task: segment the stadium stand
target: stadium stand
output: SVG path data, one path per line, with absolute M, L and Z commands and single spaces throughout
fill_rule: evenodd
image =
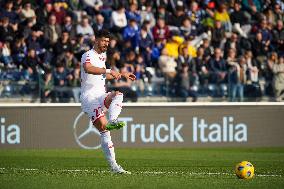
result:
M 102 29 L 109 29 L 113 34 L 108 52 L 108 66 L 113 69 L 133 71 L 138 79 L 133 83 L 123 80 L 108 83 L 108 89 L 121 89 L 126 95 L 126 101 L 188 101 L 212 101 L 216 100 L 233 101 L 252 101 L 265 100 L 282 101 L 284 86 L 284 3 L 279 0 L 225 0 L 221 1 L 207 0 L 135 0 L 131 1 L 101 0 L 8 0 L 0 2 L 0 100 L 6 100 L 26 99 L 31 101 L 52 102 L 78 102 L 80 91 L 80 60 L 82 53 L 91 48 L 94 41 L 96 32 Z

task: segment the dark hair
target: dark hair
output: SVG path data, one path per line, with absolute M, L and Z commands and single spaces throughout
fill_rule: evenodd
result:
M 98 38 L 103 38 L 101 37 L 110 38 L 111 37 L 111 33 L 107 30 L 105 29 L 101 29 L 103 30 L 99 30 L 96 34 L 95 37 Z

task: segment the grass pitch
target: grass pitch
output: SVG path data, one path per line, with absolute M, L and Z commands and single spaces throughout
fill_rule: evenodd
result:
M 127 188 L 175 188 L 179 189 L 184 188 L 216 188 L 220 189 L 225 188 L 267 188 L 272 189 L 279 188 L 284 189 L 284 148 L 229 148 L 223 149 L 219 148 L 215 149 L 120 149 L 116 148 L 117 161 L 127 170 L 131 171 L 133 175 L 114 175 L 109 172 L 101 150 L 96 150 L 92 151 L 86 150 L 0 150 L 0 189 L 25 188 L 100 188 L 106 189 Z M 252 162 L 255 167 L 255 177 L 251 180 L 242 180 L 237 178 L 234 174 L 234 168 L 235 164 L 243 160 L 247 160 Z

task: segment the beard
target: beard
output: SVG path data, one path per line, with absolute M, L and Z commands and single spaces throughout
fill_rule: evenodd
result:
M 104 48 L 104 46 L 100 48 L 101 52 L 106 52 L 108 48 L 106 45 Z

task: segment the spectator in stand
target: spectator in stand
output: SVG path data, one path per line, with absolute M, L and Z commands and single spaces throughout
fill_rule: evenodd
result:
M 265 48 L 269 50 L 271 49 L 271 47 L 272 33 L 269 29 L 268 24 L 266 19 L 263 19 L 260 24 L 260 26 L 258 30 L 258 33 L 259 31 L 262 35 L 262 41 L 265 45 Z
M 173 12 L 175 13 L 171 15 L 169 20 L 168 22 L 168 26 L 169 24 L 172 28 L 181 27 L 183 21 L 186 16 L 184 11 L 184 7 L 182 6 L 177 6 L 176 8 L 176 12 Z
M 55 102 L 56 98 L 54 91 L 54 81 L 52 76 L 52 72 L 49 70 L 47 70 L 43 76 L 43 77 L 40 81 L 40 92 L 41 98 L 40 102 L 42 103 L 46 103 L 48 98 L 51 98 L 51 102 Z
M 206 59 L 204 47 L 203 48 L 202 46 L 198 48 L 197 53 L 197 57 L 193 58 L 191 64 L 195 66 L 196 67 L 196 71 L 198 75 L 198 79 L 202 87 L 203 86 L 207 86 L 209 82 L 209 68 L 208 61 Z
M 135 71 L 135 67 L 134 67 L 136 64 L 136 55 L 134 51 L 131 51 L 127 53 L 126 56 L 125 62 L 123 66 L 122 67 L 126 68 L 128 71 L 129 72 L 133 73 Z
M 186 46 L 183 46 L 180 51 L 181 51 L 177 59 L 177 69 L 178 71 L 182 70 L 182 65 L 184 64 L 188 64 L 189 68 L 191 71 L 196 73 L 196 68 L 192 61 L 192 57 L 189 55 L 188 50 Z
M 108 57 L 108 61 L 107 61 L 110 66 L 111 69 L 115 69 L 116 70 L 122 68 L 124 66 L 122 61 L 121 59 L 120 52 L 118 50 L 114 50 Z
M 283 22 L 284 20 L 284 16 L 283 12 L 284 10 L 281 10 L 281 6 L 280 2 L 276 2 L 274 5 L 274 9 L 272 10 L 274 10 L 273 14 L 274 12 L 274 17 L 275 21 L 280 20 Z M 282 3 L 284 9 L 284 4 L 282 1 Z
M 192 74 L 188 64 L 182 64 L 182 67 L 180 71 L 177 75 L 175 79 L 176 84 L 176 88 L 178 95 L 179 96 L 181 97 L 186 101 L 188 97 L 192 97 L 192 102 L 196 102 L 197 100 L 198 95 L 196 91 L 195 89 L 194 91 L 194 86 L 193 84 L 194 82 L 192 78 Z
M 53 52 L 57 55 L 57 57 L 62 55 L 64 52 L 72 49 L 72 45 L 70 41 L 69 33 L 67 31 L 63 31 L 61 36 L 57 42 L 55 43 Z
M 2 47 L 0 49 L 0 61 L 3 62 L 5 67 L 12 67 L 13 60 L 11 54 L 10 46 L 10 42 L 8 41 L 4 41 Z
M 126 11 L 126 17 L 128 21 L 133 20 L 134 20 L 138 23 L 142 22 L 141 21 L 141 17 L 140 13 L 137 9 L 138 7 L 136 3 L 131 3 L 128 11 Z
M 151 57 L 152 52 L 152 48 L 154 44 L 154 43 L 150 35 L 148 34 L 147 29 L 146 27 L 142 27 L 140 31 L 139 37 L 138 40 L 139 46 L 139 50 L 145 61 L 147 65 L 148 66 L 152 66 Z
M 273 29 L 272 37 L 272 41 L 273 49 L 275 49 L 280 55 L 284 55 L 284 32 L 283 21 L 278 19 L 277 24 L 274 30 Z
M 223 27 L 222 28 L 222 24 L 221 21 L 217 20 L 216 19 L 214 27 L 215 26 L 212 30 L 212 38 L 211 43 L 214 48 L 221 48 L 223 47 L 226 40 L 225 33 L 225 31 Z
M 202 46 L 204 49 L 204 57 L 206 61 L 210 61 L 209 60 L 211 57 L 214 51 L 214 49 L 211 45 L 210 47 L 210 42 L 208 38 L 204 38 L 206 39 L 203 39 L 203 43 Z
M 264 64 L 264 62 L 269 51 L 269 49 L 264 41 L 263 42 L 262 34 L 263 33 L 259 32 L 255 34 L 257 35 L 256 36 L 252 43 L 252 47 L 258 47 L 252 49 L 254 57 L 256 57 L 256 58 L 260 63 L 262 68 Z
M 72 78 L 72 77 L 68 72 L 62 63 L 58 63 L 60 64 L 57 64 L 55 69 L 53 73 L 54 83 L 55 89 L 54 89 L 56 97 L 58 97 L 60 103 L 61 102 L 69 102 L 70 98 L 70 91 L 66 88 L 68 84 L 68 83 Z
M 19 21 L 19 16 L 13 9 L 13 2 L 12 0 L 8 0 L 4 5 L 5 6 L 3 10 L 1 10 L 0 17 L 0 18 L 4 18 L 7 17 L 11 23 L 11 24 L 15 24 L 19 22 L 20 20 Z
M 127 41 L 130 40 L 131 42 L 132 48 L 135 49 L 138 47 L 139 39 L 139 28 L 137 24 L 135 19 L 130 19 L 129 21 L 129 25 L 124 29 L 123 34 L 123 40 Z
M 16 36 L 16 32 L 15 28 L 12 27 L 14 26 L 11 26 L 10 22 L 8 17 L 3 17 L 2 19 L 1 17 L 0 24 L 0 41 L 11 41 L 9 42 L 13 41 L 14 37 Z
M 158 60 L 161 54 L 162 49 L 164 48 L 164 44 L 163 44 L 161 39 L 158 39 L 154 44 L 153 48 L 152 49 L 151 57 L 154 67 L 158 68 Z
M 232 69 L 235 70 L 239 71 L 240 67 L 239 68 L 239 63 L 237 57 L 236 49 L 234 48 L 230 48 L 228 54 L 227 61 L 229 68 L 230 66 L 231 71 Z
M 167 50 L 167 55 L 175 58 L 178 58 L 179 52 L 179 48 L 184 41 L 185 40 L 181 37 L 174 35 L 170 38 L 169 39 L 165 45 L 165 47 Z
M 179 46 L 179 49 L 182 49 L 184 46 L 187 47 L 188 53 L 192 58 L 196 57 L 196 52 L 197 50 L 196 45 L 194 45 L 195 36 L 190 36 L 184 39 L 186 40 Z
M 170 32 L 169 28 L 166 24 L 164 19 L 162 18 L 158 18 L 156 26 L 153 29 L 153 36 L 155 40 L 162 40 L 165 45 L 166 40 L 170 37 Z
M 153 28 L 155 26 L 156 22 L 155 16 L 154 16 L 152 8 L 152 4 L 148 2 L 147 1 L 146 5 L 144 5 L 142 6 L 142 10 L 140 14 L 141 16 L 141 23 L 145 23 L 143 22 L 148 21 L 150 25 L 150 28 Z
M 251 25 L 249 23 L 249 18 L 246 13 L 242 10 L 241 9 L 241 3 L 237 1 L 234 4 L 234 9 L 232 13 L 230 14 L 230 18 L 232 22 L 233 25 L 233 29 L 237 31 L 241 36 L 247 38 L 249 33 L 251 29 Z
M 196 36 L 197 34 L 197 30 L 195 26 L 196 25 L 192 25 L 190 19 L 187 17 L 185 17 L 182 21 L 181 27 L 178 29 L 180 30 L 183 37 L 186 38 L 192 36 Z
M 53 7 L 52 3 L 46 3 L 44 6 L 44 8 L 40 7 L 39 6 L 36 10 L 37 19 L 36 17 L 37 22 L 39 25 L 40 26 L 44 26 L 48 21 L 49 15 L 51 15 L 53 8 Z
M 68 82 L 68 86 L 72 87 L 72 91 L 73 97 L 75 102 L 78 103 L 80 98 L 80 87 L 81 83 L 80 72 L 80 64 L 78 61 L 77 64 L 73 67 L 75 68 L 71 71 L 70 76 L 71 74 L 71 78 Z
M 76 27 L 73 23 L 72 17 L 70 15 L 66 15 L 63 22 L 62 26 L 62 30 L 64 33 L 64 31 L 69 33 L 71 39 L 75 39 L 76 37 Z
M 67 48 L 58 59 L 57 62 L 57 64 L 63 64 L 67 71 L 69 72 L 76 68 L 76 67 L 79 63 L 78 59 L 74 56 L 74 52 L 71 50 L 73 49 Z
M 198 33 L 203 30 L 203 25 L 202 27 L 201 22 L 205 16 L 205 11 L 203 9 L 199 8 L 199 6 L 197 2 L 193 1 L 192 1 L 190 5 L 190 9 L 188 10 L 186 14 L 187 14 L 190 19 L 193 26 L 197 29 Z
M 104 29 L 108 29 L 109 27 L 105 22 L 105 20 L 102 14 L 97 14 L 95 17 L 95 24 L 93 25 L 93 29 L 95 33 L 96 33 L 101 30 Z
M 53 9 L 52 14 L 54 14 L 56 18 L 56 23 L 60 25 L 62 25 L 64 21 L 65 16 L 66 18 L 66 14 L 67 14 L 65 9 L 61 6 L 60 5 L 59 3 L 54 3 L 53 5 Z
M 60 38 L 61 34 L 61 27 L 57 24 L 56 23 L 56 19 L 55 15 L 51 14 L 49 17 L 48 22 L 49 23 L 45 25 L 43 29 L 44 37 L 46 42 L 46 46 L 49 48 L 52 48 L 53 46 L 57 41 Z
M 237 100 L 237 95 L 241 103 L 244 99 L 244 86 L 246 83 L 247 78 L 246 74 L 248 67 L 247 69 L 246 61 L 244 57 L 241 57 L 239 61 L 239 65 L 237 66 L 234 64 L 232 64 L 232 66 L 229 72 L 231 73 L 229 73 L 230 95 L 230 99 L 233 103 L 234 102 Z
M 283 56 L 278 58 L 280 59 L 276 62 L 278 63 L 274 63 L 271 61 L 267 63 L 269 63 L 268 65 L 272 71 L 273 73 L 273 85 L 275 100 L 278 101 L 282 101 L 284 96 L 284 58 Z
M 17 66 L 18 70 L 20 67 L 20 66 L 26 55 L 28 50 L 27 45 L 24 38 L 18 38 L 15 42 L 13 47 L 12 50 L 12 56 L 13 60 Z
M 20 15 L 22 21 L 26 20 L 27 19 L 32 19 L 34 25 L 36 22 L 36 15 L 34 9 L 33 10 L 31 3 L 29 2 L 27 2 L 25 3 Z
M 232 30 L 232 25 L 230 19 L 230 17 L 227 11 L 227 6 L 224 4 L 220 4 L 222 5 L 219 5 L 218 9 L 214 12 L 213 16 L 215 21 L 220 21 L 226 32 L 231 32 Z
M 258 83 L 259 79 L 259 66 L 260 66 L 256 59 L 253 56 L 253 55 L 252 51 L 246 51 L 245 54 L 246 63 L 248 68 L 248 73 L 249 71 L 248 76 L 249 74 L 248 80 L 252 82 L 253 83 Z
M 245 52 L 243 52 L 245 48 L 242 48 L 241 46 L 239 37 L 237 33 L 232 33 L 230 38 L 227 40 L 226 41 L 224 47 L 224 57 L 227 58 L 229 50 L 232 48 L 236 50 L 236 54 L 239 55 L 241 55 Z
M 169 24 L 171 17 L 170 19 L 170 15 L 168 11 L 166 11 L 166 9 L 164 5 L 160 5 L 159 7 L 158 5 L 158 9 L 156 15 L 156 20 L 161 19 L 163 19 L 166 25 L 167 24 L 168 26 L 168 22 Z
M 171 81 L 175 78 L 176 74 L 176 71 L 177 63 L 174 58 L 168 55 L 167 50 L 165 47 L 161 52 L 161 56 L 160 56 L 158 61 L 159 67 L 164 76 Z
M 112 19 L 111 20 L 113 24 L 112 31 L 116 33 L 121 33 L 127 25 L 127 20 L 125 12 L 125 8 L 123 6 L 119 6 L 117 10 L 113 11 L 111 17 Z
M 251 25 L 255 25 L 259 23 L 263 18 L 263 14 L 257 10 L 256 6 L 252 5 L 251 7 L 251 11 L 250 9 L 249 13 L 251 17 L 250 22 Z
M 147 80 L 145 74 L 146 76 L 145 63 L 143 57 L 140 53 L 137 57 L 137 64 L 135 66 L 135 72 L 134 72 L 136 77 L 135 84 L 137 86 L 139 93 L 140 94 L 144 94 L 145 87 L 145 83 L 143 83 L 148 81 L 148 77 Z
M 92 47 L 90 46 L 86 43 L 85 44 L 84 36 L 81 34 L 77 34 L 76 37 L 76 41 L 73 47 L 74 49 L 74 53 L 77 59 L 80 59 L 83 53 L 87 51 Z
M 268 58 L 263 67 L 263 75 L 265 79 L 266 83 L 266 93 L 270 96 L 276 95 L 273 92 L 273 81 L 275 72 L 273 72 L 273 66 L 271 65 L 277 65 L 278 60 L 278 56 L 276 52 L 272 52 L 268 57 Z
M 28 52 L 28 54 L 24 59 L 22 63 L 22 65 L 24 69 L 24 78 L 27 80 L 37 81 L 38 77 L 38 71 L 41 67 L 41 69 L 45 69 L 45 68 L 41 62 L 41 61 L 36 54 L 36 53 L 35 49 L 29 49 Z
M 214 55 L 215 56 L 211 58 L 209 62 L 210 66 L 210 70 L 212 74 L 211 73 L 212 79 L 211 77 L 211 82 L 215 84 L 226 83 L 227 70 L 227 66 L 226 62 L 222 57 L 222 52 L 220 48 L 215 48 Z
M 19 30 L 22 31 L 22 34 L 24 38 L 28 38 L 32 33 L 34 26 L 34 22 L 32 18 L 29 18 L 27 19 L 20 24 L 19 25 Z
M 26 39 L 27 43 L 28 50 L 29 49 L 33 49 L 35 50 L 37 55 L 43 54 L 45 52 L 45 48 L 43 46 L 42 41 L 41 43 L 40 38 L 43 34 L 42 32 L 34 31 L 32 31 L 31 35 Z
M 151 23 L 148 21 L 144 21 L 142 25 L 143 28 L 144 26 L 147 30 L 148 35 L 150 36 L 153 41 L 154 39 L 152 31 L 153 26 L 152 28 L 151 26 Z
M 85 38 L 86 39 L 88 39 L 92 37 L 93 35 L 94 37 L 94 31 L 89 22 L 89 18 L 87 16 L 83 16 L 85 17 L 82 17 L 81 23 L 77 25 L 76 29 L 76 33 L 78 34 L 82 34 Z

